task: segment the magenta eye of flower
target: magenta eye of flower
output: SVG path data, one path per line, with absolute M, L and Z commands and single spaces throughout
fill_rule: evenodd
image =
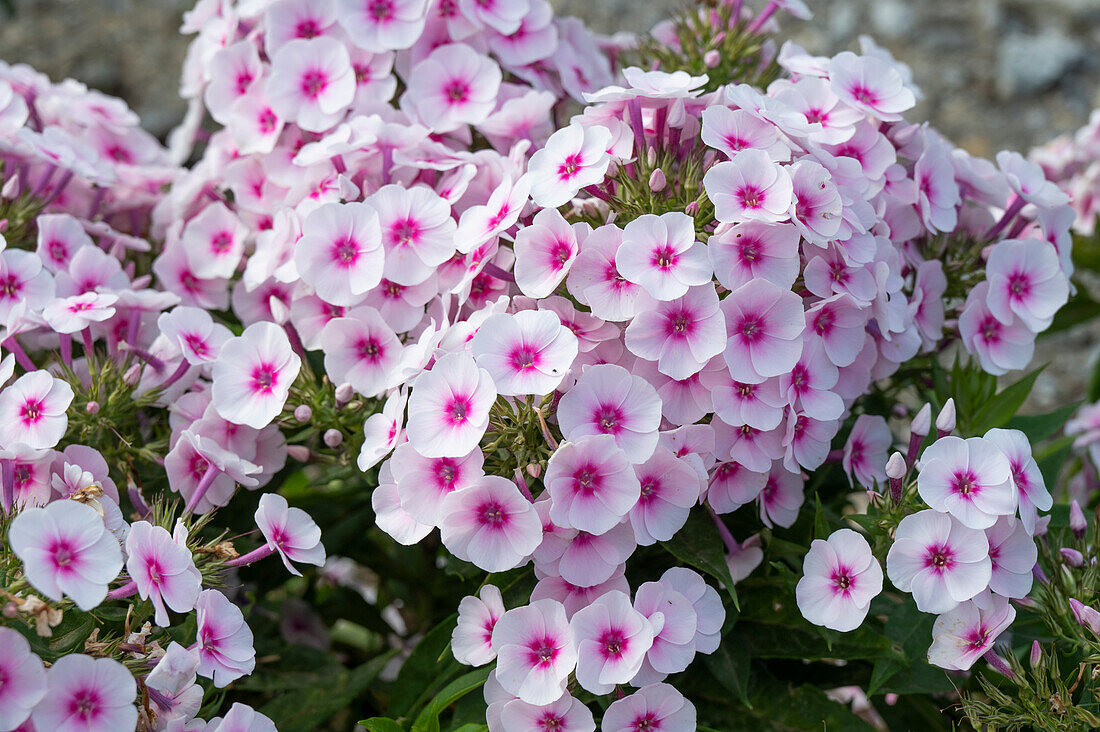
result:
M 930 550 L 926 561 L 928 566 L 937 570 L 941 570 L 949 569 L 952 563 L 952 556 L 950 550 L 944 545 L 939 547 L 934 547 Z
M 808 375 L 805 367 L 801 364 L 797 364 L 792 371 L 791 376 L 793 386 L 797 388 L 804 387 L 808 381 Z
M 391 237 L 395 245 L 408 245 L 419 238 L 420 228 L 416 221 L 410 218 L 404 218 L 394 223 L 391 228 Z
M 21 284 L 14 276 L 10 276 L 0 284 L 0 294 L 9 297 L 14 297 L 21 289 Z
M 371 338 L 361 343 L 360 348 L 360 352 L 364 358 L 371 360 L 375 360 L 382 354 L 383 350 L 380 345 L 375 339 Z
M 724 137 L 725 144 L 733 151 L 739 151 L 748 146 L 747 140 L 731 135 Z
M 232 244 L 232 236 L 230 232 L 222 231 L 215 234 L 211 239 L 211 248 L 217 253 L 223 253 L 227 251 Z
M 27 400 L 21 409 L 20 416 L 25 423 L 32 423 L 36 422 L 42 417 L 43 405 L 39 400 Z
M 982 322 L 979 331 L 980 335 L 988 342 L 994 342 L 999 340 L 1001 325 L 994 317 L 988 316 Z
M 320 35 L 320 28 L 316 22 L 312 19 L 308 19 L 299 23 L 296 29 L 296 36 L 299 38 L 310 39 Z
M 827 119 L 828 115 L 826 112 L 820 109 L 812 108 L 805 113 L 807 121 L 811 123 L 822 123 Z
M 270 392 L 276 384 L 277 380 L 277 373 L 273 367 L 266 364 L 262 364 L 255 369 L 252 375 L 252 382 L 253 390 L 259 392 Z
M 204 356 L 208 354 L 209 349 L 204 339 L 196 334 L 190 333 L 183 336 L 183 339 L 188 349 L 197 355 Z
M 53 557 L 55 564 L 59 567 L 65 567 L 72 563 L 73 557 L 73 553 L 70 547 L 65 544 L 60 544 L 53 550 Z
M 396 283 L 387 281 L 383 286 L 383 293 L 390 298 L 395 298 L 399 297 L 404 288 L 400 285 Z
M 552 663 L 559 652 L 549 638 L 543 638 L 536 643 L 532 648 L 535 663 L 545 665 Z
M 392 0 L 376 0 L 369 5 L 369 13 L 374 20 L 379 21 L 387 19 L 392 15 Z
M 861 84 L 856 84 L 850 90 L 851 95 L 858 101 L 869 106 L 874 106 L 878 100 L 878 96 L 872 90 Z
M 468 100 L 470 89 L 469 84 L 461 80 L 456 79 L 451 81 L 444 89 L 444 93 L 449 100 L 456 103 Z
M 751 439 L 755 436 L 756 430 L 750 426 L 746 424 L 741 426 L 739 430 L 742 436 Z
M 71 707 L 70 714 L 81 717 L 86 721 L 90 721 L 95 717 L 99 706 L 98 699 L 92 690 L 83 690 L 73 695 L 71 702 Z
M 480 508 L 479 516 L 482 523 L 490 526 L 499 527 L 504 523 L 504 512 L 501 506 L 495 503 L 487 503 Z
M 552 731 L 562 729 L 564 720 L 550 712 L 547 712 L 545 717 L 540 722 L 540 727 L 544 730 Z
M 450 405 L 447 410 L 447 414 L 453 423 L 458 423 L 464 421 L 467 417 L 470 405 L 468 399 L 456 398 Z
M 359 256 L 360 250 L 357 242 L 350 238 L 344 238 L 334 243 L 333 251 L 333 255 L 335 259 L 340 265 L 349 266 L 355 263 Z
M 455 466 L 449 461 L 442 461 L 438 469 L 438 477 L 441 482 L 447 485 L 449 485 L 455 481 L 457 473 Z
M 579 152 L 568 156 L 559 167 L 559 177 L 563 179 L 571 178 L 576 175 L 583 162 L 582 156 Z
M 738 394 L 743 398 L 748 398 L 753 396 L 755 391 L 756 385 L 750 384 L 740 384 L 737 388 Z
M 833 314 L 827 310 L 823 310 L 817 317 L 814 322 L 814 329 L 820 334 L 824 335 L 832 329 L 833 323 Z
M 595 472 L 590 468 L 586 467 L 577 472 L 575 476 L 575 480 L 578 488 L 583 492 L 591 492 L 596 482 L 597 476 Z
M 740 255 L 743 261 L 748 263 L 752 263 L 760 256 L 759 247 L 759 242 L 751 240 L 740 243 Z
M 1009 290 L 1015 299 L 1021 299 L 1029 293 L 1030 287 L 1029 279 L 1026 274 L 1017 272 L 1013 274 L 1009 279 Z
M 626 638 L 624 638 L 622 634 L 614 630 L 612 630 L 605 633 L 600 639 L 600 643 L 603 647 L 604 655 L 608 657 L 616 657 L 626 652 L 628 643 Z
M 639 732 L 649 732 L 657 729 L 656 721 L 651 713 L 646 715 L 646 716 L 636 721 L 634 725 L 635 729 Z
M 954 492 L 958 493 L 964 496 L 968 496 L 972 493 L 977 492 L 980 488 L 976 476 L 969 472 L 958 473 L 954 476 L 953 487 Z
M 851 585 L 851 579 L 846 573 L 840 573 L 835 578 L 836 586 L 841 590 L 848 590 Z
M 572 254 L 570 247 L 565 242 L 557 242 L 551 251 L 550 255 L 551 263 L 555 265 L 555 269 L 562 269 L 569 260 Z
M 22 487 L 31 482 L 34 476 L 30 466 L 23 464 L 17 464 L 14 469 L 14 481 L 17 486 Z
M 517 370 L 522 371 L 530 369 L 534 366 L 536 359 L 536 354 L 534 350 L 528 347 L 519 347 L 513 353 L 511 359 L 513 365 Z
M 664 246 L 655 251 L 653 257 L 653 264 L 657 267 L 663 269 L 667 269 L 673 266 L 679 258 L 676 253 L 670 246 Z
M 313 70 L 303 74 L 301 78 L 301 88 L 302 92 L 306 97 L 315 98 L 319 96 L 324 90 L 328 84 L 327 76 L 322 72 L 318 70 Z
M 737 195 L 743 208 L 755 208 L 760 207 L 763 203 L 764 198 L 763 191 L 754 186 L 748 185 L 738 191 Z
M 682 334 L 688 330 L 691 324 L 691 319 L 683 314 L 681 314 L 674 317 L 671 321 L 671 328 L 674 333 Z
M 597 410 L 595 416 L 596 427 L 603 433 L 611 433 L 616 431 L 619 423 L 623 416 L 619 409 L 612 406 L 601 405 Z
M 51 241 L 48 245 L 48 253 L 52 260 L 59 262 L 64 260 L 67 255 L 67 248 L 62 242 L 56 241 Z
M 641 482 L 641 499 L 649 499 L 653 494 L 657 492 L 659 487 L 659 481 L 655 478 L 647 478 Z
M 745 338 L 750 340 L 754 339 L 759 335 L 762 328 L 761 322 L 756 317 L 746 317 L 741 323 L 738 329 Z
M 269 108 L 265 108 L 260 114 L 259 121 L 260 128 L 263 133 L 268 134 L 275 130 L 277 122 L 277 118 L 273 111 Z

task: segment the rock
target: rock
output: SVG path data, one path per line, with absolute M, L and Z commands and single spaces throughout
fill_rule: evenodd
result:
M 1047 30 L 1036 36 L 1013 33 L 1007 35 L 1001 44 L 998 62 L 997 88 L 1002 97 L 1007 98 L 1019 95 L 1028 95 L 1047 89 L 1057 82 L 1065 73 L 1081 61 L 1085 53 L 1082 44 L 1053 30 Z

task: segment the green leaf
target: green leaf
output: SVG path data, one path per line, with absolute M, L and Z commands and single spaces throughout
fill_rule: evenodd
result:
M 977 412 L 969 421 L 968 436 L 979 436 L 992 428 L 1005 426 L 1023 404 L 1031 390 L 1038 375 L 1045 369 L 1045 365 L 1033 371 L 1014 383 L 999 392 L 979 407 Z M 967 413 L 959 411 L 960 416 Z
M 19 623 L 11 626 L 24 635 L 35 654 L 47 661 L 54 661 L 66 654 L 83 649 L 84 642 L 91 634 L 96 624 L 93 617 L 74 608 L 65 609 L 61 623 L 52 629 L 52 636 L 47 638 L 38 636 L 34 627 Z
M 748 695 L 749 674 L 751 661 L 747 644 L 743 642 L 740 634 L 735 632 L 722 638 L 719 648 L 712 654 L 703 656 L 704 665 L 725 688 L 732 693 L 747 707 L 751 709 L 752 705 Z
M 814 537 L 820 539 L 827 539 L 831 532 L 829 522 L 820 500 L 820 496 L 815 495 L 814 533 Z
M 448 707 L 462 697 L 474 690 L 482 688 L 492 668 L 484 667 L 463 675 L 443 688 L 417 717 L 412 726 L 412 732 L 440 732 L 439 716 Z
M 431 690 L 445 683 L 458 665 L 449 652 L 451 634 L 457 621 L 457 614 L 453 614 L 426 634 L 403 663 L 396 679 L 388 711 L 398 717 L 409 715 L 416 706 L 418 701 L 429 694 Z M 443 654 L 448 655 L 445 663 L 438 661 Z
M 1071 416 L 1083 402 L 1079 401 L 1044 414 L 1036 415 L 1018 415 L 1011 418 L 1005 426 L 1008 428 L 1023 431 L 1033 446 L 1059 432 Z
M 467 723 L 453 730 L 452 732 L 488 732 L 488 726 L 483 724 Z
M 371 732 L 405 732 L 405 728 L 393 719 L 380 717 L 373 717 L 365 720 L 361 720 L 358 724 L 364 727 Z
M 345 708 L 371 685 L 395 652 L 390 652 L 374 658 L 349 672 L 341 668 L 337 672 L 331 667 L 315 671 L 284 674 L 284 681 L 300 682 L 307 676 L 314 677 L 313 683 L 305 686 L 294 686 L 292 691 L 280 694 L 262 708 L 262 712 L 271 718 L 281 732 L 310 732 L 321 727 L 325 721 Z M 390 732 L 385 727 L 382 732 Z
M 885 691 L 900 693 L 919 693 L 926 694 L 950 691 L 952 687 L 946 675 L 941 669 L 931 666 L 926 659 L 927 649 L 931 641 L 934 616 L 919 611 L 910 596 L 904 601 L 895 605 L 890 612 L 884 631 L 885 636 L 890 640 L 896 655 L 876 660 L 868 687 L 868 696 Z
M 704 508 L 698 508 L 690 514 L 684 526 L 669 540 L 661 543 L 663 547 L 679 560 L 710 575 L 721 583 L 727 590 L 735 607 L 739 609 L 738 597 L 731 574 L 725 560 L 725 546 L 718 529 L 711 517 Z
M 1051 487 L 1055 484 L 1063 466 L 1070 455 L 1075 436 L 1067 435 L 1046 445 L 1043 449 L 1036 451 L 1034 457 L 1047 485 Z

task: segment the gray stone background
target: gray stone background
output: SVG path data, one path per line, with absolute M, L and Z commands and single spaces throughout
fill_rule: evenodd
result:
M 816 15 L 810 22 L 783 19 L 784 32 L 813 53 L 826 55 L 856 47 L 859 34 L 869 34 L 911 67 L 926 96 L 909 119 L 930 121 L 955 142 L 985 157 L 1005 148 L 1025 150 L 1084 124 L 1092 107 L 1100 106 L 1100 0 L 808 0 Z M 70 76 L 128 101 L 151 131 L 162 136 L 181 118 L 184 108 L 177 95 L 178 72 L 189 40 L 177 34 L 181 16 L 193 0 L 11 0 L 16 12 L 10 17 L 0 6 L 0 58 L 10 62 L 26 62 L 56 79 Z M 1054 361 L 1038 387 L 1034 407 L 1049 407 L 1079 397 L 1088 368 L 1100 352 L 1100 324 L 1040 340 L 1035 361 Z M 551 0 L 560 13 L 578 15 L 600 32 L 644 31 L 688 0 Z M 748 0 L 759 7 L 764 0 Z

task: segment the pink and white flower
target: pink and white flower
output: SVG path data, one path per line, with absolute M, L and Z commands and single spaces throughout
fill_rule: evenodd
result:
M 1039 511 L 1049 510 L 1053 502 L 1052 497 L 1045 485 L 1045 480 L 1032 454 L 1030 442 L 1024 433 L 1020 431 L 994 428 L 989 431 L 982 437 L 999 449 L 1007 458 L 1011 467 L 1013 483 L 1017 493 L 1019 515 L 1022 523 L 1029 534 L 1034 534 Z
M 231 332 L 226 326 L 215 322 L 209 312 L 203 309 L 187 306 L 178 306 L 171 311 L 160 315 L 157 320 L 157 326 L 161 333 L 178 348 L 189 365 L 201 365 L 213 362 L 218 356 L 223 345 L 233 337 Z
M 303 129 L 312 132 L 323 132 L 338 122 L 353 101 L 356 87 L 355 76 L 347 49 L 341 41 L 322 36 L 316 38 L 291 40 L 279 48 L 273 55 L 270 77 L 265 88 L 273 110 L 279 117 L 295 123 Z
M 593 315 L 608 321 L 624 321 L 635 315 L 635 302 L 643 291 L 641 287 L 625 278 L 617 269 L 616 256 L 623 239 L 623 230 L 609 223 L 594 230 L 582 242 L 580 252 L 571 270 L 566 283 L 569 291 L 581 304 L 589 306 Z
M 208 589 L 201 592 L 195 604 L 197 629 L 196 634 L 195 649 L 199 657 L 198 674 L 212 679 L 215 687 L 222 688 L 242 676 L 251 674 L 255 667 L 255 654 L 252 631 L 247 624 L 239 607 L 232 603 L 220 590 Z
M 74 398 L 73 388 L 66 382 L 56 378 L 43 369 L 24 374 L 0 392 L 0 446 L 10 447 L 20 443 L 36 449 L 53 448 L 64 436 L 68 427 L 67 411 Z
M 645 462 L 635 465 L 634 469 L 640 488 L 639 498 L 628 514 L 638 545 L 645 546 L 671 539 L 686 522 L 691 508 L 698 503 L 703 486 L 703 478 L 696 469 L 665 447 L 658 446 L 652 456 Z
M 652 645 L 656 630 L 652 622 L 632 607 L 628 596 L 618 591 L 610 591 L 573 615 L 570 625 L 577 647 L 576 678 L 581 687 L 594 694 L 607 694 L 617 685 L 628 683 L 640 670 L 646 653 Z
M 1024 368 L 1031 360 L 1034 353 L 1035 334 L 1018 318 L 1013 318 L 1010 323 L 1005 323 L 995 316 L 987 304 L 990 282 L 980 282 L 971 291 L 961 312 L 958 322 L 959 332 L 964 346 L 968 352 L 977 355 L 983 370 L 994 375 L 1001 375 L 1013 370 Z
M 498 394 L 488 371 L 479 367 L 469 355 L 456 352 L 440 358 L 431 369 L 416 378 L 409 403 L 406 432 L 410 442 L 418 452 L 426 457 L 458 457 L 467 454 L 477 446 L 488 425 L 489 411 Z
M 63 298 L 55 299 L 43 308 L 42 317 L 55 332 L 63 334 L 70 334 L 82 331 L 94 323 L 100 323 L 113 317 L 116 313 L 115 303 L 119 300 L 116 294 L 89 291 Z
M 46 673 L 46 695 L 32 713 L 34 728 L 41 730 L 128 730 L 137 727 L 138 711 L 134 705 L 137 689 L 133 676 L 124 665 L 111 658 L 97 658 L 75 653 L 60 657 Z
M 550 518 L 557 526 L 576 529 L 598 535 L 605 533 L 621 522 L 639 500 L 640 485 L 631 468 L 627 454 L 617 446 L 612 434 L 584 435 L 576 441 L 563 443 L 550 458 L 544 481 L 551 499 Z
M 49 599 L 61 602 L 63 595 L 69 596 L 81 610 L 88 611 L 100 604 L 106 596 L 108 584 L 117 577 L 123 565 L 122 553 L 118 542 L 104 524 L 103 518 L 90 506 L 69 500 L 58 500 L 42 508 L 28 508 L 17 514 L 9 529 L 8 541 L 12 551 L 22 560 L 25 576 L 31 585 Z
M 1013 484 L 1011 465 L 1004 454 L 992 443 L 980 438 L 963 439 L 955 436 L 947 436 L 938 440 L 923 452 L 917 482 L 919 495 L 931 508 L 951 514 L 966 526 L 976 529 L 987 529 L 995 523 L 998 516 L 1014 515 L 1017 505 L 1017 494 Z
M 410 48 L 422 34 L 428 14 L 429 0 L 337 0 L 338 11 L 337 19 L 355 45 L 373 53 L 380 53 L 391 50 Z
M 0 627 L 0 678 L 4 679 L 0 687 L 0 730 L 9 731 L 19 729 L 47 692 L 46 683 L 46 672 L 39 657 L 32 652 L 29 644 L 22 634 L 12 628 Z
M 717 220 L 726 224 L 752 220 L 767 222 L 782 222 L 790 218 L 790 211 L 794 202 L 792 179 L 787 169 L 773 162 L 768 153 L 759 149 L 746 149 L 736 154 L 732 160 L 715 164 L 704 176 L 703 181 L 707 194 L 714 205 Z
M 780 139 L 777 127 L 743 110 L 720 105 L 712 105 L 702 110 L 700 137 L 705 144 L 722 152 L 731 159 L 740 152 L 747 149 L 758 149 L 767 152 L 773 161 L 782 162 L 790 159 L 791 151 L 789 145 Z
M 1069 282 L 1062 270 L 1057 251 L 1045 241 L 1033 238 L 1020 240 L 1002 240 L 994 246 L 986 264 L 988 291 L 986 303 L 991 313 L 1004 324 L 1009 325 L 1018 319 L 1033 332 L 1038 333 L 1049 327 L 1056 312 L 1066 303 L 1069 293 Z
M 443 499 L 452 492 L 472 486 L 484 476 L 482 451 L 475 448 L 467 456 L 428 458 L 421 456 L 410 444 L 406 443 L 398 447 L 388 464 L 398 491 L 401 508 L 418 522 L 434 526 L 440 526 L 444 517 L 442 510 Z
M 1007 629 L 1015 618 L 1016 612 L 1006 598 L 991 594 L 983 603 L 977 599 L 963 603 L 938 617 L 933 628 L 933 642 L 928 651 L 928 662 L 945 669 L 963 671 L 969 670 L 976 661 L 992 648 L 998 636 Z
M 528 605 L 505 612 L 492 630 L 492 645 L 497 655 L 496 678 L 503 688 L 529 704 L 546 705 L 560 698 L 565 691 L 568 678 L 576 666 L 578 654 L 570 624 L 562 604 L 552 599 L 535 600 Z
M 677 211 L 661 215 L 645 214 L 628 223 L 623 232 L 623 238 L 615 257 L 616 268 L 623 277 L 641 286 L 655 299 L 665 301 L 683 296 L 691 286 L 709 284 L 712 274 L 706 244 L 696 241 L 693 218 Z
M 652 309 L 644 309 L 637 313 L 625 332 L 626 347 L 637 356 L 656 363 L 659 371 L 676 380 L 684 380 L 699 372 L 711 359 L 724 351 L 726 342 L 726 328 L 716 292 L 709 286 L 691 287 L 683 296 L 664 302 L 658 301 Z
M 288 571 L 297 577 L 302 575 L 291 562 L 310 564 L 320 567 L 324 565 L 326 553 L 322 543 L 320 529 L 310 516 L 303 510 L 295 507 L 290 507 L 286 499 L 277 493 L 265 493 L 261 497 L 254 517 L 257 525 L 266 541 L 266 547 L 278 553 Z
M 743 383 L 759 383 L 770 377 L 789 373 L 798 362 L 802 352 L 802 337 L 806 322 L 801 299 L 796 293 L 758 278 L 743 285 L 723 299 L 721 307 L 725 320 L 728 338 L 724 354 L 732 378 Z
M 881 592 L 883 577 L 882 570 L 865 538 L 851 529 L 841 529 L 831 534 L 827 540 L 815 539 L 804 560 L 803 575 L 796 586 L 796 598 L 802 615 L 812 623 L 843 632 L 854 630 L 862 623 L 868 612 L 871 600 Z
M 481 666 L 493 661 L 497 655 L 492 643 L 492 637 L 496 623 L 506 613 L 500 589 L 491 584 L 486 584 L 481 589 L 477 596 L 470 595 L 463 598 L 458 607 L 458 622 L 452 634 L 451 645 L 452 653 L 460 663 L 473 666 Z
M 734 290 L 754 279 L 763 278 L 782 288 L 787 288 L 793 285 L 799 274 L 799 251 L 800 235 L 798 229 L 790 224 L 770 224 L 753 220 L 731 226 L 720 226 L 707 242 L 708 252 L 718 281 L 728 289 Z
M 597 125 L 583 126 L 579 124 L 572 124 L 553 133 L 542 148 L 533 154 L 528 164 L 531 197 L 541 208 L 555 208 L 566 203 L 584 187 L 601 183 L 611 162 L 608 151 L 612 140 L 611 132 L 607 128 Z
M 1015 598 L 1026 597 L 1032 588 L 1033 572 L 1037 559 L 1037 549 L 1035 542 L 1023 523 L 1013 517 L 1001 516 L 994 525 L 985 531 L 989 544 L 989 554 L 992 564 L 992 575 L 989 586 L 991 591 L 1004 597 Z
M 612 364 L 599 364 L 590 367 L 580 376 L 575 386 L 560 399 L 557 413 L 559 425 L 566 439 L 574 442 L 587 435 L 607 434 L 613 436 L 617 445 L 624 451 L 631 462 L 643 462 L 651 456 L 659 440 L 658 429 L 661 418 L 661 401 L 654 388 L 643 378 L 632 374 L 622 367 Z
M 364 200 L 378 213 L 382 244 L 385 250 L 385 266 L 382 273 L 386 279 L 403 286 L 419 285 L 429 279 L 438 267 L 452 257 L 455 251 L 455 234 L 457 227 L 448 202 L 428 187 L 419 185 L 408 188 L 392 184 L 381 187 Z
M 402 359 L 403 345 L 376 309 L 363 305 L 349 312 L 349 317 L 337 317 L 325 325 L 320 337 L 320 345 L 325 354 L 324 362 L 326 373 L 335 384 L 348 383 L 360 394 L 369 398 L 377 396 L 393 386 L 394 374 Z
M 901 114 L 915 105 L 915 96 L 905 83 L 900 73 L 887 62 L 872 56 L 859 56 L 850 52 L 843 52 L 833 57 L 829 64 L 829 80 L 832 91 L 843 101 L 877 119 L 884 121 L 896 121 L 902 119 Z
M 538 547 L 542 538 L 542 524 L 533 506 L 510 480 L 497 476 L 485 476 L 468 488 L 450 493 L 443 500 L 441 509 L 443 518 L 440 528 L 443 543 L 452 554 L 489 572 L 500 572 L 520 566 Z
M 967 527 L 951 515 L 928 509 L 903 517 L 895 533 L 894 542 L 887 555 L 887 574 L 894 586 L 903 591 L 912 593 L 917 606 L 922 612 L 945 613 L 987 589 L 993 568 L 988 553 L 988 542 L 983 531 Z
M 467 44 L 454 43 L 438 47 L 427 57 L 412 68 L 407 81 L 407 90 L 401 99 L 402 107 L 411 110 L 420 121 L 437 133 L 453 131 L 465 124 L 476 124 L 485 120 L 494 109 L 502 78 L 500 67 L 487 56 L 480 54 Z
M 479 367 L 489 372 L 499 394 L 508 396 L 525 395 L 545 395 L 555 390 L 568 372 L 579 351 L 579 341 L 572 331 L 563 326 L 557 314 L 549 310 L 525 310 L 514 314 L 496 313 L 486 318 L 470 342 L 471 351 Z
M 58 214 L 41 214 L 35 221 L 38 230 L 36 253 L 46 268 L 51 272 L 56 273 L 67 270 L 73 255 L 83 247 L 93 245 L 93 241 L 79 221 L 69 214 L 60 213 Z
M 519 699 L 506 703 L 501 711 L 501 722 L 505 730 L 529 730 L 536 732 L 595 732 L 596 727 L 592 712 L 580 701 L 566 693 L 554 702 L 544 705 L 533 705 Z
M 236 271 L 244 252 L 248 229 L 222 202 L 214 202 L 185 224 L 181 237 L 180 244 L 183 248 L 192 271 L 197 277 L 207 279 L 232 277 Z
M 858 417 L 845 444 L 842 465 L 847 473 L 866 489 L 871 490 L 885 485 L 887 479 L 885 468 L 893 438 L 885 419 L 881 416 L 864 414 Z
M 366 203 L 326 203 L 313 210 L 302 223 L 302 235 L 295 246 L 294 261 L 302 280 L 313 288 L 320 298 L 335 305 L 348 306 L 361 302 L 366 293 L 378 285 L 381 279 L 386 254 L 382 246 L 382 235 L 377 210 Z
M 693 704 L 671 685 L 664 683 L 655 683 L 644 687 L 633 694 L 615 701 L 610 705 L 604 715 L 601 727 L 606 732 L 636 732 L 642 730 L 659 730 L 671 732 L 686 732 L 696 728 L 696 710 Z
M 256 322 L 246 328 L 242 335 L 231 339 L 223 347 L 213 366 L 212 404 L 219 415 L 232 422 L 261 429 L 277 417 L 285 405 L 291 385 L 297 376 L 301 365 L 301 358 L 293 351 L 284 328 L 270 322 Z
M 154 607 L 156 624 L 163 628 L 169 627 L 168 608 L 180 613 L 192 611 L 201 590 L 202 577 L 185 542 L 177 543 L 164 527 L 150 525 L 146 520 L 132 523 L 126 541 L 127 571 L 142 599 L 151 601 Z
M 535 214 L 532 224 L 519 230 L 516 235 L 513 247 L 516 257 L 514 272 L 517 286 L 527 297 L 544 298 L 550 295 L 567 276 L 579 252 L 576 231 L 555 208 L 545 208 Z

